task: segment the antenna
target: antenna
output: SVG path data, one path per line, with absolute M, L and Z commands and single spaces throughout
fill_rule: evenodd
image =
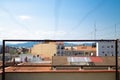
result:
M 96 27 L 96 23 L 95 21 L 94 28 L 94 38 L 96 41 L 96 30 L 97 32 Z
M 115 26 L 115 39 L 117 38 L 116 35 L 117 35 L 116 32 L 117 34 L 116 27 L 116 23 Z

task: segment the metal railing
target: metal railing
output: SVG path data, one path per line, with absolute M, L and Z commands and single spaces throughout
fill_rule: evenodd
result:
M 84 68 L 82 67 L 108 67 L 108 70 L 112 68 L 110 67 L 115 67 L 115 71 L 116 77 L 115 75 L 115 80 L 119 80 L 119 76 L 118 67 L 119 69 L 118 64 L 118 47 L 117 49 L 118 44 L 118 40 L 3 40 L 3 55 L 2 59 L 3 57 L 2 68 L 2 80 L 5 80 L 5 72 L 6 74 L 5 69 L 5 43 L 8 42 L 22 42 L 20 41 L 24 42 L 28 41 L 26 42 L 33 42 L 31 41 L 37 42 L 41 42 L 41 41 L 45 42 L 43 41 L 50 42 L 66 42 L 64 41 L 69 42 L 93 42 L 106 41 L 114 41 L 115 43 L 115 53 L 116 51 L 115 58 L 115 65 L 114 65 L 110 66 L 112 65 L 100 66 L 101 65 L 97 66 L 87 66 L 83 65 L 85 66 L 75 65 L 51 65 L 51 68 L 52 66 L 55 70 L 56 67 L 80 67 L 80 70 Z M 16 65 L 16 67 L 23 67 L 20 65 Z M 29 65 L 23 65 L 27 67 Z M 44 66 L 46 66 L 45 64 Z

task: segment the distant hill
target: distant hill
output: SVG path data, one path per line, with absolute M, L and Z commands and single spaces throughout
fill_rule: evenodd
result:
M 10 44 L 7 44 L 7 46 L 20 47 L 30 48 L 34 45 L 39 43 L 41 42 L 28 42 L 24 43 L 12 44 L 8 43 Z M 81 45 L 88 46 L 92 46 L 92 44 L 90 43 L 84 43 L 80 44 L 68 43 L 64 43 L 64 46 L 74 46 Z
M 25 43 L 12 44 L 8 43 L 10 44 L 7 44 L 7 46 L 20 47 L 30 48 L 34 45 L 40 42 L 27 42 Z
M 83 43 L 84 46 L 92 46 L 92 43 Z
M 79 44 L 69 43 L 64 43 L 64 46 L 77 46 Z
M 7 46 L 20 47 L 30 48 L 34 45 L 39 43 L 41 42 L 28 42 L 24 43 L 12 44 L 8 43 L 10 44 L 7 44 Z M 78 44 L 68 43 L 64 43 L 64 46 L 76 46 Z
M 93 43 L 77 43 L 79 44 L 75 43 L 64 43 L 64 46 L 76 46 L 80 45 L 87 46 L 92 46 Z

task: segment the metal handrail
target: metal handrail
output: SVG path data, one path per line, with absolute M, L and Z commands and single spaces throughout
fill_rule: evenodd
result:
M 82 42 L 93 42 L 106 41 L 115 41 L 115 46 L 116 48 L 115 49 L 116 53 L 115 58 L 116 56 L 115 61 L 116 59 L 115 66 L 116 70 L 115 68 L 116 72 L 116 78 L 115 76 L 116 80 L 119 80 L 118 65 L 118 50 L 117 46 L 118 42 L 117 44 L 118 40 L 7 40 L 3 40 L 3 62 L 2 66 L 3 64 L 2 69 L 2 80 L 5 80 L 5 63 L 4 65 L 5 61 L 5 42 L 8 41 L 14 42 L 15 41 L 20 41 L 18 42 L 23 41 L 25 42 L 26 41 L 28 42 L 33 41 L 41 42 L 39 41 L 45 41 L 56 42 L 60 42 L 58 41 L 63 42 L 65 41 L 68 42 L 66 41 L 71 42 L 79 42 L 77 41 Z M 55 66 L 55 65 L 54 64 L 54 66 Z

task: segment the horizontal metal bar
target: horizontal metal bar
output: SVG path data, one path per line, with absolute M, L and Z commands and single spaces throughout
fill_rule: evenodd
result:
M 100 39 L 102 40 L 15 40 L 11 39 L 9 40 L 2 40 L 5 41 L 23 41 L 24 42 L 29 41 L 27 42 L 32 41 L 40 42 L 38 41 L 44 41 L 57 42 L 63 42 L 65 41 L 68 42 L 66 41 L 71 42 L 79 42 L 77 41 L 84 42 L 90 42 L 103 41 L 116 41 L 114 39 L 112 40 L 113 39 L 109 40 L 105 39 L 106 40 Z
M 12 67 L 115 67 L 115 65 L 15 65 Z
M 53 67 L 50 65 L 13 65 L 15 66 L 11 66 L 14 67 Z
M 54 67 L 115 67 L 115 65 L 51 65 Z

